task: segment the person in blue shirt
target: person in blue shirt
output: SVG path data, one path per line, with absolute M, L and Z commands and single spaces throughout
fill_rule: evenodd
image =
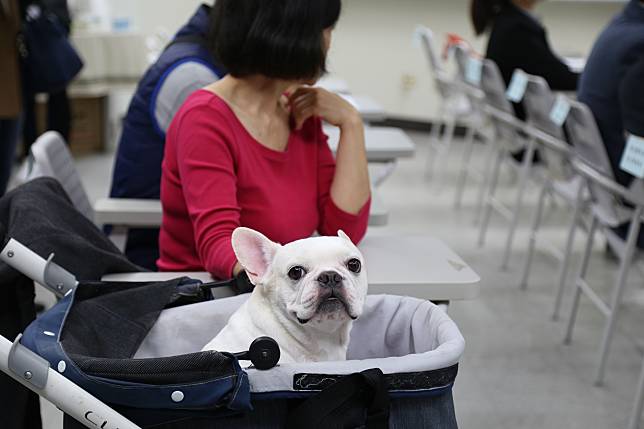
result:
M 178 31 L 173 40 L 156 62 L 149 68 L 140 82 L 130 104 L 124 123 L 115 161 L 110 196 L 116 198 L 160 199 L 161 166 L 165 143 L 165 134 L 176 112 L 191 93 L 216 81 L 224 75 L 224 71 L 218 65 L 209 48 L 210 18 L 211 6 L 202 4 L 186 24 Z M 158 229 L 134 229 L 129 231 L 126 247 L 126 254 L 132 262 L 149 269 L 156 270 L 156 261 L 158 257 Z
M 629 129 L 624 125 L 642 123 L 644 117 L 634 120 L 638 113 L 627 106 L 637 105 L 637 100 L 633 103 L 634 88 L 644 75 L 637 75 L 637 63 L 644 53 L 644 0 L 631 0 L 603 31 L 595 43 L 580 80 L 578 100 L 588 105 L 594 116 L 603 139 L 617 183 L 629 187 L 634 177 L 619 168 Z M 615 232 L 624 239 L 627 235 L 629 223 L 616 227 Z M 644 229 L 638 238 L 638 247 L 644 248 Z
M 596 120 L 613 167 L 613 171 L 618 182 L 623 185 L 629 186 L 632 180 L 632 176 L 620 170 L 619 166 L 625 143 L 624 113 L 620 105 L 620 88 L 626 75 L 644 52 L 644 1 L 636 0 L 631 0 L 625 7 L 609 24 L 603 31 L 595 43 L 581 78 L 578 93 L 578 99 L 589 106 Z

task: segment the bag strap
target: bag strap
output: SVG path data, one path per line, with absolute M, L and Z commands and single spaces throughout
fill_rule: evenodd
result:
M 384 381 L 384 375 L 380 369 L 372 369 L 349 375 L 344 377 L 315 396 L 305 401 L 290 413 L 286 425 L 286 429 L 296 429 L 305 427 L 314 428 L 321 428 L 323 423 L 327 428 L 343 428 L 343 405 L 352 400 L 366 399 L 367 404 L 366 429 L 387 429 L 389 425 L 389 397 Z

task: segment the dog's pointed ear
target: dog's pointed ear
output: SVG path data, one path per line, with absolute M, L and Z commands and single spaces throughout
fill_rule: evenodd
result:
M 338 230 L 338 236 L 346 241 L 347 241 L 352 245 L 354 245 L 353 241 L 350 238 L 343 230 Z
M 270 240 L 262 234 L 249 228 L 240 227 L 235 230 L 232 235 L 232 243 L 233 249 L 239 262 L 246 271 L 251 282 L 256 286 L 266 274 L 280 245 Z

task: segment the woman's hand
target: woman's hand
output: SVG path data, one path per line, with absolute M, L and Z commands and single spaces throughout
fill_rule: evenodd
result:
M 340 96 L 320 88 L 310 87 L 298 87 L 288 98 L 289 104 L 295 123 L 296 130 L 300 130 L 305 122 L 312 116 L 318 116 L 326 122 L 332 125 L 342 128 L 353 125 L 362 126 L 361 116 L 354 106 Z

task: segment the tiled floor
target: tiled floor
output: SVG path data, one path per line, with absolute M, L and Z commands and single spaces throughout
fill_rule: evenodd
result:
M 381 196 L 390 210 L 390 223 L 384 230 L 390 233 L 430 233 L 444 240 L 478 272 L 482 279 L 482 294 L 477 300 L 451 303 L 449 311 L 468 342 L 455 389 L 455 403 L 460 426 L 465 429 L 564 428 L 604 429 L 625 428 L 631 408 L 643 354 L 644 298 L 641 272 L 634 270 L 631 275 L 630 287 L 609 361 L 606 386 L 599 388 L 593 387 L 593 379 L 604 319 L 586 300 L 582 301 L 573 345 L 561 345 L 566 321 L 551 322 L 557 267 L 550 258 L 541 253 L 536 256 L 529 287 L 526 291 L 519 290 L 518 284 L 527 241 L 527 230 L 534 207 L 536 188 L 530 189 L 509 271 L 500 271 L 500 262 L 506 231 L 505 222 L 494 216 L 485 248 L 477 247 L 477 228 L 474 223 L 475 186 L 468 187 L 462 210 L 454 211 L 453 201 L 456 178 L 454 171 L 461 147 L 457 144 L 450 163 L 442 162 L 442 170 L 430 181 L 425 176 L 428 137 L 422 134 L 414 134 L 419 150 L 415 158 L 401 161 L 394 173 L 381 188 Z M 78 167 L 93 198 L 105 195 L 109 181 L 112 155 L 103 155 L 78 160 Z M 591 261 L 591 281 L 604 296 L 610 291 L 616 267 L 615 262 L 605 259 L 600 241 Z M 547 213 L 544 235 L 562 247 L 570 214 L 565 205 L 558 204 Z M 512 198 L 515 180 L 509 175 L 503 175 L 499 194 L 508 200 Z M 59 417 L 51 407 L 44 412 L 47 429 L 60 428 Z M 580 257 L 584 234 L 578 234 L 575 255 L 575 264 Z M 482 164 L 482 148 L 476 148 L 475 165 Z M 563 306 L 566 317 L 570 306 L 569 292 Z

